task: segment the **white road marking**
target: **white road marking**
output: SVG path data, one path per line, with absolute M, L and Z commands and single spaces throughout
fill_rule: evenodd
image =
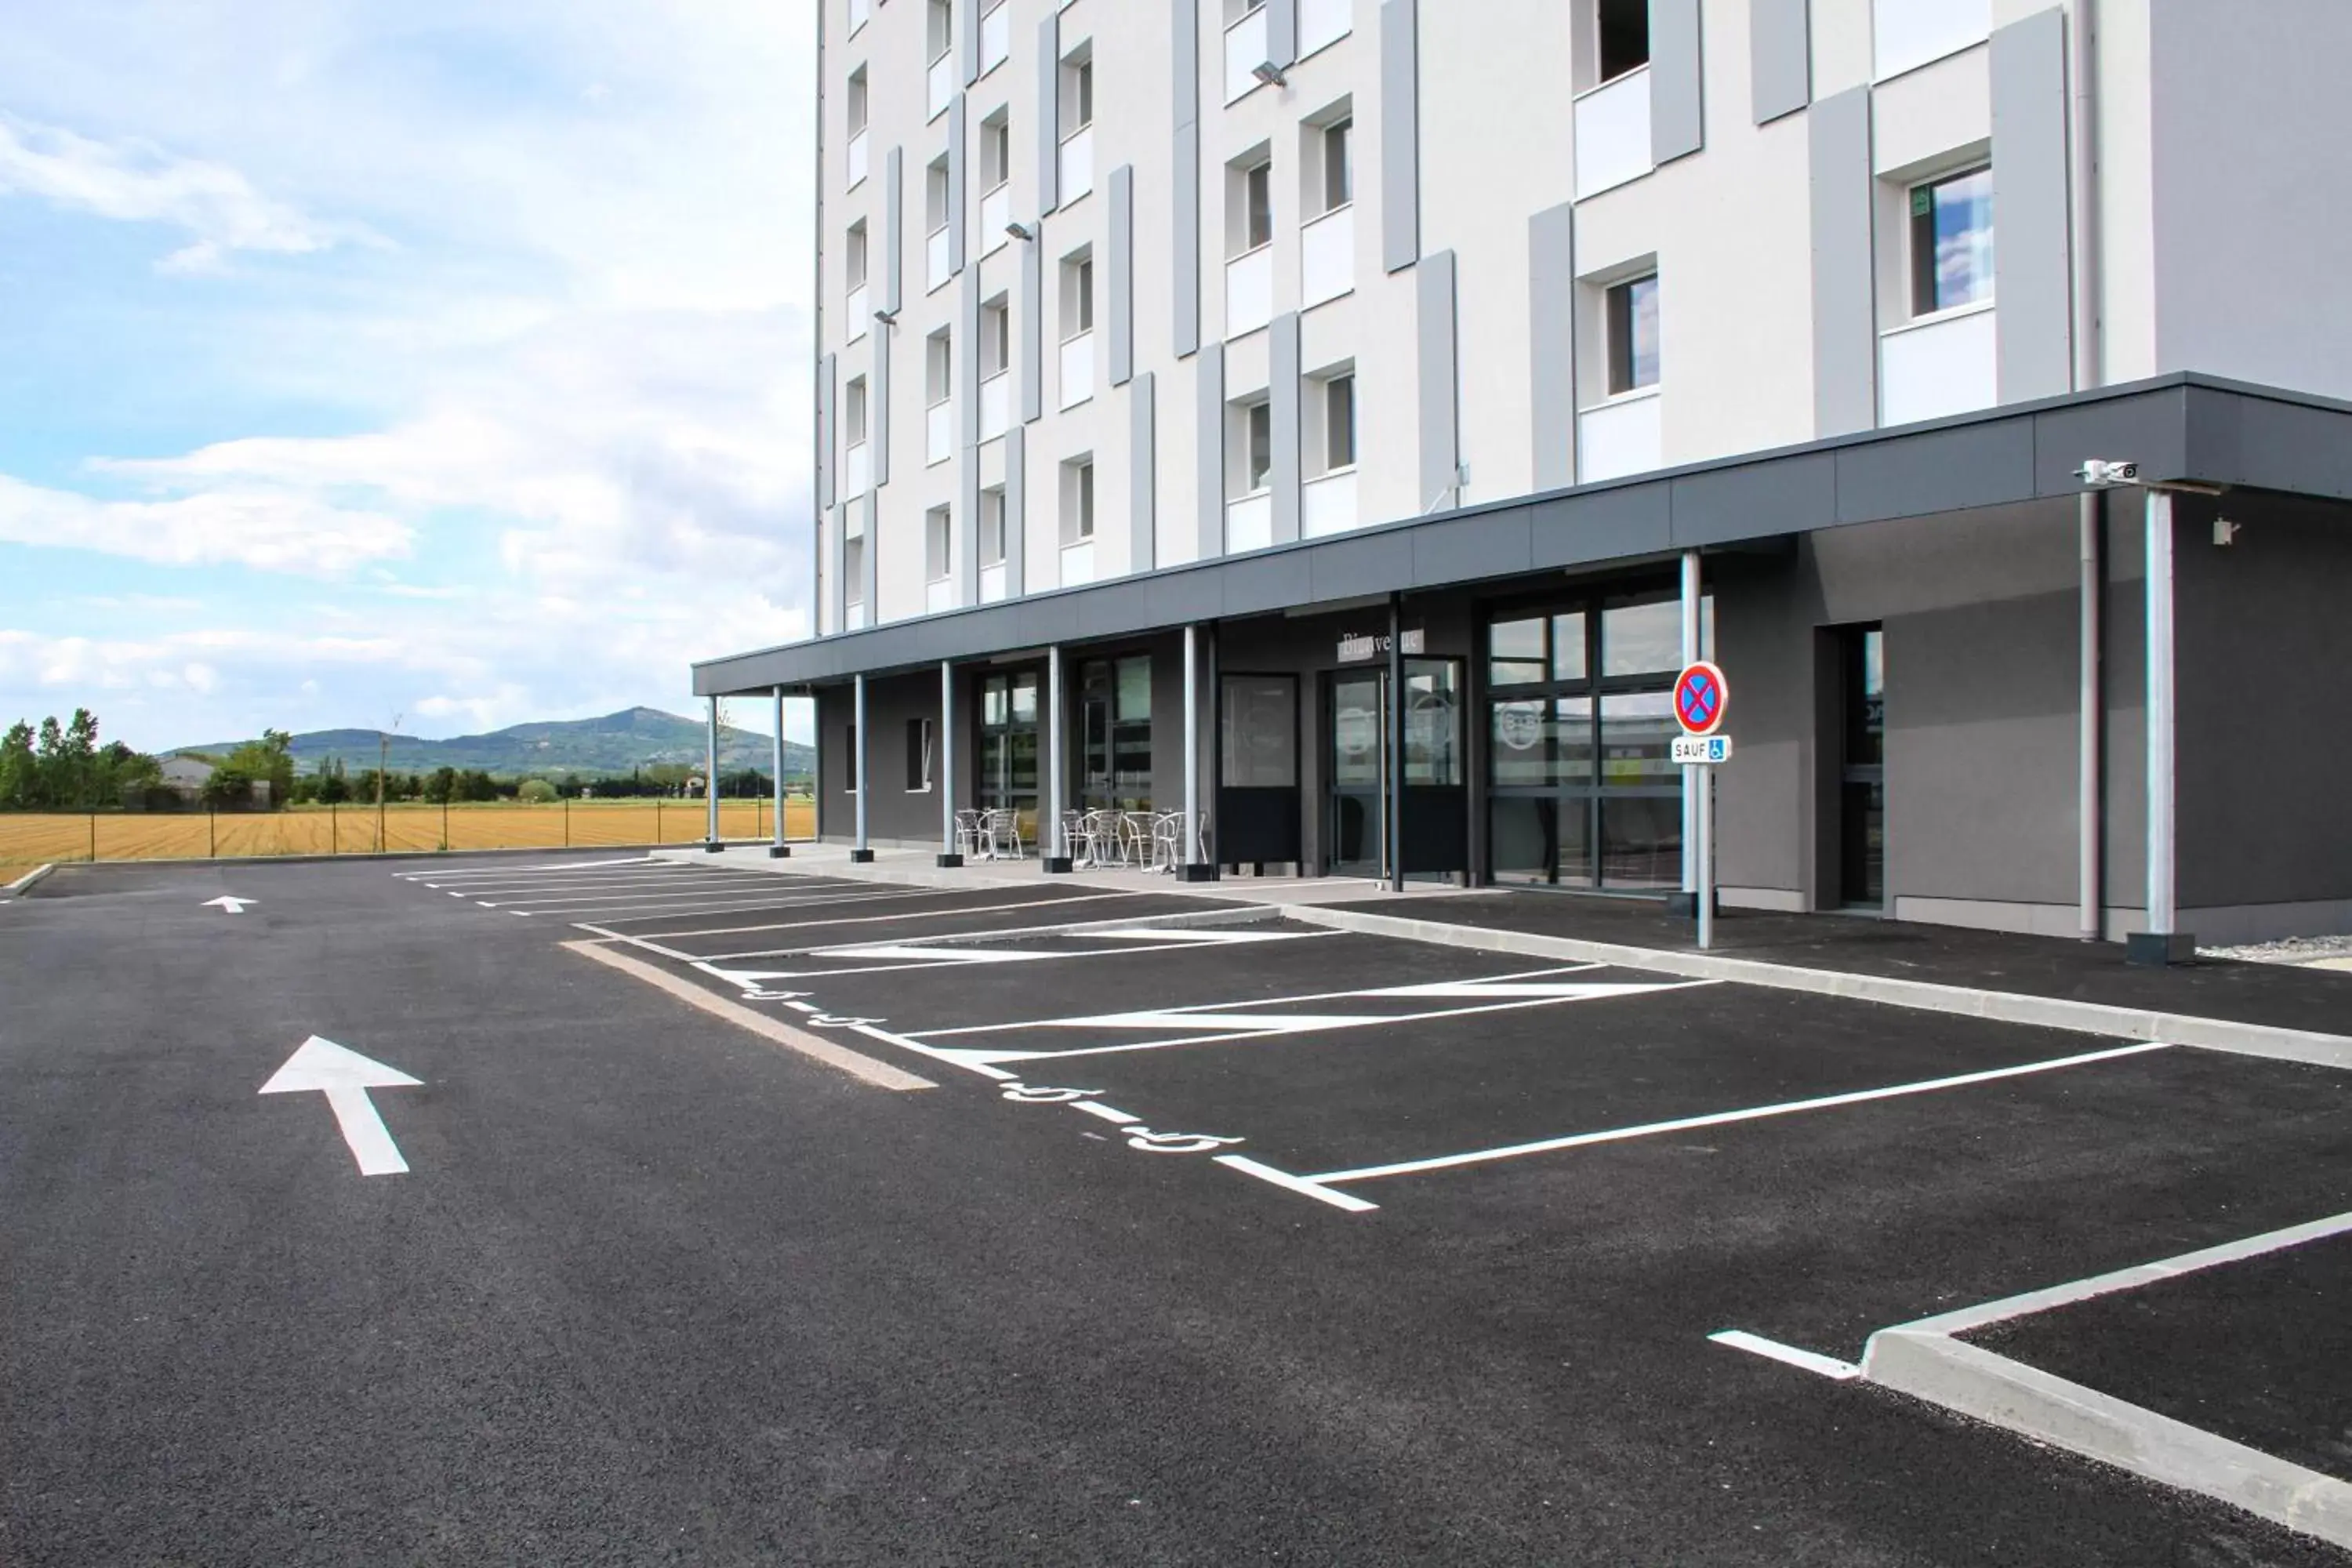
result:
M 714 975 L 750 989 L 765 989 L 767 982 L 780 980 L 821 980 L 843 976 L 941 969 L 965 964 L 1122 958 L 1192 946 L 1189 943 L 1171 943 L 1133 947 L 1108 947 L 1088 951 L 953 948 L 925 944 L 856 946 L 804 950 L 802 955 L 847 959 L 892 955 L 903 960 L 859 966 L 814 970 L 757 971 L 720 967 L 716 962 L 675 954 Z M 1256 941 L 1297 941 L 1330 933 L 1321 931 L 1263 932 Z M 600 931 L 604 928 L 582 925 L 581 929 Z M 1079 931 L 1076 935 L 1113 934 Z
M 1706 1336 L 1711 1342 L 1747 1352 L 1835 1380 L 1845 1381 L 1861 1377 L 1863 1370 L 1858 1364 L 1780 1343 L 1742 1331 L 1731 1330 L 1715 1332 Z
M 593 916 L 621 921 L 656 922 L 713 915 L 752 915 L 773 910 L 835 906 L 880 901 L 910 895 L 840 896 L 833 894 L 797 900 L 738 889 L 731 891 L 701 890 L 691 893 L 681 901 L 664 896 L 651 900 L 616 896 L 562 910 L 574 916 Z M 544 900 L 525 899 L 512 901 L 534 907 L 535 912 L 552 912 Z M 649 935 L 702 934 L 678 931 L 651 931 Z M 774 928 L 754 926 L 732 929 L 761 930 Z
M 446 880 L 487 877 L 509 877 L 519 873 L 590 871 L 622 867 L 675 863 L 657 860 L 649 855 L 630 858 L 535 866 L 488 865 L 437 867 L 425 870 L 399 871 L 393 874 L 400 879 L 417 880 L 438 877 Z
M 1140 1119 L 1095 1100 L 1081 1100 L 1072 1102 L 1075 1109 L 1118 1125 L 1128 1125 L 1139 1122 Z
M 801 922 L 777 929 L 814 929 L 870 923 L 957 918 L 964 916 L 1044 908 L 1056 909 L 1077 903 L 1134 898 L 1137 894 L 1120 891 L 1043 900 L 1028 900 L 1016 902 L 961 907 L 933 911 L 906 911 L 898 913 L 849 917 L 834 921 L 820 920 Z M 815 952 L 823 949 L 782 948 L 709 954 L 713 961 L 788 955 Z M 1022 933 L 1017 931 L 990 931 L 985 930 L 967 933 L 977 941 Z
M 257 903 L 257 900 L 224 895 L 210 900 L 206 900 L 204 907 L 216 907 L 232 915 L 240 915 L 248 905 Z
M 1349 1212 L 1370 1212 L 1377 1209 L 1378 1205 L 1349 1194 L 1322 1186 L 1310 1178 L 1300 1177 L 1242 1155 L 1222 1154 L 1215 1157 L 1214 1163 Z
M 1001 1082 L 1013 1081 L 1016 1075 L 987 1065 L 957 1060 L 953 1054 L 929 1047 L 905 1037 L 898 1035 L 873 1022 L 859 1022 L 850 1026 L 853 1031 L 881 1042 L 892 1045 Z
M 794 899 L 781 899 L 742 906 L 740 912 L 750 913 L 763 910 L 785 910 L 816 906 L 890 901 L 914 898 L 944 896 L 937 889 L 911 888 L 854 895 L 821 894 Z M 692 930 L 647 931 L 641 934 L 655 938 L 677 938 L 743 933 L 793 928 L 778 924 L 757 924 Z M 730 912 L 721 909 L 710 912 Z M 676 911 L 681 914 L 694 911 Z
M 409 1168 L 367 1091 L 373 1087 L 422 1087 L 420 1080 L 313 1034 L 257 1091 L 262 1094 L 322 1092 L 362 1175 L 404 1173 Z
M 1325 1183 L 1364 1181 L 1485 1163 L 1590 1145 L 1727 1124 L 1969 1086 L 2129 1057 L 2171 1048 L 2167 1042 L 2142 1042 L 2107 1049 L 1928 1080 L 1585 1133 L 1469 1152 L 1318 1174 L 1309 1179 Z

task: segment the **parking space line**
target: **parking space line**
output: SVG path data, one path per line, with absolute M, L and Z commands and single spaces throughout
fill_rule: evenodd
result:
M 695 956 L 641 939 L 583 921 L 574 921 L 573 929 L 588 931 L 609 941 L 622 942 L 674 961 L 691 964 L 697 963 Z
M 515 889 L 498 891 L 496 902 L 530 908 L 540 912 L 555 912 L 572 906 L 644 905 L 658 912 L 665 906 L 751 897 L 748 890 L 723 891 L 712 885 L 686 885 L 715 873 L 686 874 L 686 880 L 672 878 L 654 886 L 640 888 L 621 887 L 574 893 L 568 890 L 554 898 Z
M 1376 1210 L 1379 1205 L 1351 1194 L 1323 1186 L 1312 1179 L 1300 1177 L 1243 1155 L 1224 1154 L 1216 1156 L 1214 1163 L 1349 1212 L 1369 1212 Z
M 446 879 L 488 877 L 505 877 L 535 872 L 580 872 L 652 864 L 670 864 L 647 856 L 617 859 L 588 861 L 537 866 L 487 865 L 436 867 L 426 869 L 394 872 L 397 879 L 406 880 L 425 880 L 437 876 Z
M 905 962 L 863 964 L 856 967 L 786 971 L 751 971 L 723 968 L 710 960 L 688 960 L 708 974 L 750 990 L 764 990 L 771 981 L 822 980 L 856 975 L 942 969 L 957 966 L 1125 957 L 1159 952 L 1199 951 L 1199 943 L 1191 940 L 1171 940 L 1156 943 L 1072 951 L 1045 951 L 996 948 L 961 948 L 909 942 L 812 949 L 802 955 L 844 958 L 892 958 Z M 1261 932 L 1253 939 L 1265 942 L 1298 942 L 1333 933 L 1318 931 Z M 1083 928 L 1073 928 L 1068 934 L 1111 936 L 1125 934 L 1115 931 L 1089 933 Z M 960 1059 L 976 1053 L 959 1052 Z M 581 929 L 602 931 L 583 924 Z
M 1624 1141 L 1958 1088 L 2121 1058 L 2172 1048 L 2168 1042 L 2153 1041 L 1938 1079 L 1574 1135 L 1456 1154 L 1317 1174 L 1307 1179 L 1328 1184 L 1372 1180 L 1486 1163 L 1601 1143 Z
M 1371 990 L 1343 990 L 1257 999 L 1243 1003 L 1223 1002 L 1177 1005 L 1151 1010 L 1149 1014 L 1090 1015 L 1006 1024 L 977 1025 L 914 1032 L 914 1038 L 933 1038 L 954 1035 L 1057 1026 L 1102 1026 L 1111 1020 L 1228 1012 L 1237 1007 L 1260 1008 L 1318 1001 L 1422 994 L 1418 986 Z M 1577 964 L 1495 976 L 1486 981 L 1441 983 L 1452 986 L 1514 984 L 1590 971 L 1605 966 L 1595 964 Z
M 796 922 L 778 929 L 812 929 L 871 923 L 952 918 L 1044 907 L 1057 908 L 1066 905 L 1107 900 L 1123 900 L 1139 896 L 1125 892 L 1109 892 L 1045 900 L 1026 900 L 1012 903 L 962 907 L 933 911 L 911 911 L 845 918 L 838 921 L 814 921 Z M 824 952 L 827 948 L 787 947 L 702 955 L 714 962 Z M 1017 928 L 1003 931 L 977 931 L 951 934 L 969 940 L 990 940 L 1056 928 Z M 835 948 L 859 944 L 833 944 Z
M 935 889 L 913 889 L 841 897 L 814 897 L 748 906 L 739 912 L 755 912 L 761 910 L 785 910 L 828 904 L 869 903 L 913 898 L 939 896 Z M 787 924 L 758 924 L 683 931 L 646 931 L 646 936 L 680 938 L 728 934 L 738 934 L 773 930 L 793 929 Z M 1036 901 L 1049 903 L 1062 900 L 1048 899 Z
M 625 875 L 571 879 L 557 882 L 537 881 L 464 884 L 467 892 L 494 897 L 523 896 L 570 897 L 637 889 L 660 889 L 696 879 L 690 873 L 648 871 Z
M 815 907 L 835 907 L 898 900 L 915 895 L 895 892 L 868 894 L 827 892 L 811 896 L 797 896 L 738 889 L 733 891 L 697 891 L 684 907 L 669 904 L 648 905 L 642 920 L 662 921 L 711 914 L 750 913 Z M 648 931 L 648 935 L 721 934 L 718 931 L 700 933 L 682 931 Z M 721 931 L 781 929 L 765 926 L 722 927 Z M 611 900 L 615 908 L 634 907 L 634 900 L 617 898 Z
M 1838 1381 L 1850 1381 L 1863 1376 L 1860 1365 L 1771 1341 L 1744 1331 L 1720 1331 L 1706 1336 L 1711 1342 L 1741 1350 Z

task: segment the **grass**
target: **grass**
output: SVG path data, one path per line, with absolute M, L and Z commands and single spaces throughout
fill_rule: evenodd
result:
M 588 847 L 700 841 L 706 830 L 706 806 L 699 801 L 621 800 L 530 805 L 511 803 L 452 805 L 392 804 L 379 815 L 372 805 L 308 806 L 265 814 L 0 814 L 0 866 L 64 861 L 128 860 L 522 848 Z M 763 839 L 772 834 L 773 816 L 769 801 L 721 801 L 721 837 Z M 804 797 L 787 800 L 787 837 L 809 837 L 814 831 L 814 803 Z

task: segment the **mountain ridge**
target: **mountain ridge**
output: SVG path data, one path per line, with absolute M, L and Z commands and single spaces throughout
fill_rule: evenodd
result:
M 707 739 L 705 721 L 641 706 L 583 720 L 528 721 L 496 731 L 438 740 L 394 733 L 388 738 L 386 766 L 402 773 L 428 772 L 442 766 L 508 774 L 567 773 L 583 776 L 626 774 L 635 769 L 665 764 L 698 766 L 705 761 Z M 313 773 L 329 759 L 340 758 L 352 772 L 376 766 L 381 731 L 344 727 L 295 734 L 289 747 L 299 773 Z M 752 767 L 765 773 L 773 765 L 771 737 L 722 725 L 720 751 L 721 772 Z M 814 748 L 787 741 L 784 770 L 788 776 L 813 771 Z M 159 755 L 225 756 L 243 741 L 176 747 Z

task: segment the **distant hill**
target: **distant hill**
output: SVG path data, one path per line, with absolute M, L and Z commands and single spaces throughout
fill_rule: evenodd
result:
M 398 773 L 427 773 L 443 766 L 510 775 L 569 773 L 583 775 L 625 775 L 636 768 L 664 763 L 701 764 L 706 756 L 706 721 L 640 707 L 593 719 L 520 724 L 492 732 L 436 741 L 395 733 L 389 742 L 388 766 Z M 341 729 L 297 734 L 290 743 L 298 772 L 312 773 L 328 758 L 341 758 L 350 772 L 376 766 L 380 736 L 374 730 Z M 767 771 L 773 762 L 771 738 L 723 726 L 719 756 L 722 773 L 748 767 Z M 787 742 L 785 769 L 788 776 L 814 771 L 814 748 Z M 224 756 L 242 742 L 174 748 L 174 752 Z

